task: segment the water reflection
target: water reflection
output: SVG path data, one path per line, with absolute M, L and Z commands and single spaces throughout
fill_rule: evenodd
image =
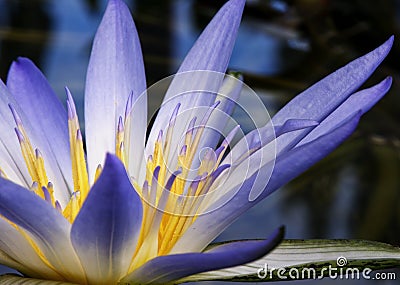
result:
M 390 94 L 364 117 L 355 135 L 335 152 L 305 174 L 252 209 L 220 236 L 219 240 L 242 238 L 265 237 L 272 229 L 281 224 L 287 225 L 287 238 L 357 238 L 378 240 L 400 245 L 400 176 L 399 85 L 399 38 L 388 59 L 373 77 L 373 83 L 389 74 L 394 75 L 395 83 Z M 244 72 L 245 82 L 255 89 L 272 113 L 298 92 L 346 62 L 375 47 L 390 35 L 399 33 L 400 21 L 400 0 L 382 1 L 377 6 L 376 1 L 271 0 L 261 1 L 247 1 L 244 17 L 230 67 Z M 75 96 L 79 114 L 83 119 L 83 95 L 85 74 L 92 40 L 107 1 L 103 0 L 35 0 L 31 1 L 15 0 L 0 0 L 0 76 L 4 81 L 11 61 L 18 56 L 28 56 L 43 70 L 59 97 L 65 102 L 64 88 L 66 84 Z M 141 39 L 149 85 L 175 72 L 184 56 L 213 14 L 224 1 L 166 0 L 137 1 L 127 1 L 132 10 Z M 154 106 L 159 98 L 150 98 L 149 104 Z
M 265 14 L 261 13 L 245 18 L 240 27 L 236 44 L 229 67 L 232 69 L 255 74 L 272 75 L 280 74 L 295 66 L 308 50 L 309 48 L 307 41 L 301 39 L 300 35 L 294 30 L 265 21 L 268 15 L 267 11 Z M 206 6 L 203 1 L 185 0 L 173 1 L 174 18 L 173 16 L 174 37 L 171 43 L 173 54 L 177 59 L 174 63 L 174 71 L 178 68 L 180 63 L 191 47 L 215 10 L 222 5 L 224 1 L 217 1 L 219 3 Z M 275 5 L 279 6 L 278 2 L 274 1 L 271 5 Z M 290 61 L 286 60 L 290 56 Z
M 0 66 L 0 76 L 2 79 L 6 78 L 8 67 L 14 59 L 20 56 L 25 56 L 33 59 L 39 63 L 46 55 L 45 53 L 49 35 L 48 35 L 51 25 L 52 25 L 48 10 L 42 5 L 36 1 L 29 1 L 17 0 L 15 1 L 4 1 L 0 2 L 0 11 L 3 20 L 1 32 L 0 51 L 0 58 L 2 62 Z M 25 47 L 28 42 L 29 48 Z

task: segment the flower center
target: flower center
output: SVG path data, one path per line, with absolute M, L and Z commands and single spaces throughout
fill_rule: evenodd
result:
M 143 202 L 143 216 L 141 232 L 136 250 L 129 270 L 133 270 L 156 256 L 168 254 L 181 236 L 187 230 L 206 207 L 210 201 L 208 195 L 214 182 L 230 165 L 219 165 L 237 128 L 233 130 L 215 151 L 209 148 L 199 152 L 201 141 L 208 119 L 219 104 L 218 101 L 204 113 L 196 126 L 197 117 L 193 117 L 184 133 L 182 146 L 178 152 L 174 151 L 171 145 L 180 104 L 175 107 L 165 130 L 160 130 L 151 155 L 147 157 L 145 176 L 141 186 L 136 179 L 131 178 L 133 187 L 141 197 Z M 71 95 L 68 90 L 67 95 L 68 120 L 69 138 L 74 190 L 68 203 L 63 210 L 54 196 L 53 185 L 49 180 L 46 173 L 44 160 L 40 151 L 32 146 L 21 120 L 14 108 L 10 107 L 16 123 L 15 129 L 20 145 L 22 154 L 32 180 L 31 190 L 48 202 L 61 213 L 69 222 L 73 223 L 81 208 L 88 194 L 90 187 L 82 137 L 75 105 Z M 119 117 L 116 134 L 115 153 L 126 167 L 129 160 L 129 150 L 124 147 L 129 144 L 130 135 L 124 130 L 129 130 L 132 95 L 128 100 L 124 118 Z M 192 170 L 195 158 L 197 154 L 202 154 L 202 159 L 197 169 Z M 100 164 L 96 170 L 95 181 L 99 176 L 102 169 Z M 0 175 L 6 177 L 5 173 L 0 168 Z

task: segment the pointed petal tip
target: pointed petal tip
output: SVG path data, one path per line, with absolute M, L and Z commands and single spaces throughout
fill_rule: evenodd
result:
M 106 156 L 104 165 L 102 173 L 107 173 L 110 171 L 114 173 L 126 173 L 126 171 L 125 167 L 119 158 L 115 155 L 111 153 L 106 153 Z
M 16 58 L 13 62 L 13 64 L 19 65 L 22 64 L 27 63 L 32 61 L 28 58 L 19 56 L 19 57 Z
M 221 7 L 220 12 L 224 11 L 228 13 L 231 17 L 236 16 L 241 17 L 245 6 L 246 0 L 231 0 L 227 2 L 226 2 L 222 8 Z
M 9 84 L 9 78 L 10 76 L 14 76 L 14 73 L 21 71 L 21 68 L 23 72 L 24 71 L 27 69 L 38 69 L 38 68 L 32 60 L 26 57 L 23 57 L 19 56 L 12 62 L 8 72 L 7 83 L 8 86 Z
M 7 81 L 7 86 L 9 86 L 9 78 L 13 76 L 17 69 L 18 70 L 22 69 L 27 68 L 28 65 L 34 65 L 34 64 L 29 58 L 23 57 L 17 57 L 11 64 L 11 65 L 8 72 Z
M 109 0 L 107 6 L 106 11 L 114 7 L 116 7 L 116 9 L 126 9 L 130 10 L 129 9 L 126 3 L 124 2 L 126 1 L 120 0 Z
M 104 168 L 108 166 L 114 166 L 122 163 L 120 161 L 118 158 L 118 157 L 111 153 L 107 152 L 106 155 L 105 161 Z
M 393 45 L 394 39 L 394 35 L 392 35 L 381 45 L 377 48 L 375 49 L 381 51 L 385 58 L 390 51 Z
M 359 93 L 370 90 L 375 90 L 374 94 L 376 94 L 376 96 L 383 97 L 390 89 L 392 85 L 392 82 L 393 80 L 391 76 L 387 76 L 387 77 L 377 84 L 367 89 L 359 91 Z
M 198 39 L 182 63 L 177 73 L 182 73 L 187 71 L 204 70 L 216 71 L 225 74 L 236 38 L 242 15 L 245 4 L 245 0 L 232 0 L 225 3 L 219 11 L 215 15 Z
M 66 86 L 65 85 L 64 89 L 66 93 L 68 100 L 70 99 L 72 99 L 72 95 L 68 87 Z M 73 100 L 69 100 L 71 101 Z
M 392 76 L 387 76 L 380 84 L 384 85 L 388 90 L 391 87 L 393 80 Z
M 276 229 L 273 235 L 274 236 L 278 239 L 282 240 L 284 237 L 286 230 L 284 225 L 282 225 Z
M 391 46 L 393 44 L 395 36 L 393 35 L 391 35 L 387 41 L 388 42 L 390 42 Z
M 225 5 L 229 5 L 229 7 L 231 7 L 235 9 L 242 10 L 243 10 L 244 6 L 245 6 L 246 0 L 232 0 L 228 1 Z
M 284 237 L 285 233 L 285 227 L 286 226 L 282 225 L 281 226 L 274 230 L 272 234 L 271 234 L 265 239 L 264 244 L 264 250 L 265 254 L 263 255 L 267 254 L 280 244 Z

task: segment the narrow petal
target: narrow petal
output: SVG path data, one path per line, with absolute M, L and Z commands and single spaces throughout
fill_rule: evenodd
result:
M 319 124 L 316 120 L 300 119 L 288 119 L 281 124 L 272 126 L 273 125 L 266 126 L 260 129 L 256 129 L 247 134 L 244 139 L 243 139 L 237 143 L 241 145 L 235 145 L 224 160 L 223 163 L 233 163 L 235 162 L 250 150 L 256 148 L 263 148 L 269 144 L 274 140 L 287 133 L 291 132 L 315 127 Z
M 55 190 L 61 193 L 56 193 L 56 197 L 59 201 L 66 202 L 71 193 L 68 189 L 73 189 L 72 184 L 72 177 L 68 135 L 67 114 L 65 109 L 52 89 L 44 76 L 36 66 L 28 58 L 20 58 L 11 65 L 7 79 L 7 86 L 27 119 L 22 123 L 33 128 L 28 130 L 34 137 L 35 148 L 39 148 L 44 157 L 50 180 L 56 185 Z M 71 183 L 71 185 L 66 185 L 66 183 Z
M 118 158 L 112 155 L 108 154 L 103 171 L 97 181 L 93 186 L 72 227 L 71 234 L 72 243 L 79 257 L 87 275 L 89 282 L 95 284 L 111 284 L 127 273 L 131 261 L 135 250 L 138 237 L 141 228 L 142 216 L 142 206 L 140 198 L 132 186 L 123 165 Z
M 174 134 L 177 139 L 181 138 L 184 131 L 186 131 L 187 123 L 195 116 L 195 112 L 201 113 L 204 109 L 201 107 L 210 107 L 215 101 L 216 95 L 220 88 L 229 62 L 243 11 L 245 0 L 230 0 L 219 11 L 205 29 L 189 52 L 171 83 L 162 104 L 149 136 L 146 148 L 147 156 L 151 153 L 160 130 L 165 130 L 172 109 L 181 103 L 180 114 L 185 113 L 178 121 Z M 176 141 L 170 145 L 177 145 Z
M 226 3 L 219 11 L 205 29 L 189 52 L 179 69 L 177 73 L 198 70 L 207 70 L 225 73 L 227 67 L 229 62 L 235 41 L 243 10 L 245 4 L 245 0 L 231 0 Z
M 288 274 L 291 269 L 293 274 L 290 275 L 295 277 L 297 272 L 309 279 L 321 279 L 323 274 L 328 274 L 330 270 L 327 270 L 329 266 L 336 269 L 343 268 L 344 273 L 347 268 L 360 269 L 359 273 L 368 268 L 372 270 L 378 270 L 395 268 L 400 266 L 400 252 L 399 248 L 386 244 L 378 242 L 358 240 L 283 240 L 271 253 L 257 260 L 247 264 L 217 271 L 213 271 L 191 276 L 179 281 L 183 282 L 222 280 L 229 281 L 233 279 L 237 282 L 244 282 L 257 280 L 261 282 L 276 281 L 288 281 L 292 279 Z M 279 278 L 276 273 L 278 268 L 285 268 L 285 272 L 281 272 L 284 278 Z M 373 278 L 373 272 L 365 271 L 367 277 Z M 355 271 L 346 271 L 351 272 L 348 276 L 357 276 Z
M 377 48 L 369 53 L 361 57 L 354 60 L 343 67 L 332 73 L 310 87 L 298 95 L 288 103 L 273 117 L 271 122 L 264 127 L 251 132 L 244 138 L 236 144 L 232 150 L 233 153 L 242 153 L 247 150 L 248 143 L 252 137 L 257 137 L 262 143 L 266 141 L 265 137 L 270 137 L 271 125 L 281 125 L 289 119 L 306 119 L 320 122 L 330 114 L 363 84 L 365 80 L 369 77 L 389 53 L 393 43 L 393 37 L 390 37 L 387 41 Z M 277 154 L 289 149 L 298 143 L 312 129 L 305 129 L 285 135 L 281 138 L 277 147 Z
M 279 124 L 290 118 L 315 120 L 319 122 L 326 117 L 351 95 L 355 91 L 364 83 L 375 70 L 388 54 L 393 44 L 394 37 L 392 36 L 387 41 L 377 48 L 369 53 L 349 63 L 345 66 L 332 73 L 326 77 L 298 95 L 283 107 L 272 119 L 273 124 Z M 311 130 L 303 130 L 286 136 L 280 143 L 278 153 L 284 149 L 294 145 Z
M 14 223 L 27 231 L 52 266 L 66 279 L 71 280 L 81 281 L 85 278 L 78 259 L 72 246 L 70 239 L 70 231 L 71 227 L 67 220 L 55 209 L 47 202 L 42 199 L 35 194 L 7 180 L 0 178 L 0 214 L 10 221 Z
M 11 258 L 16 262 L 20 264 L 19 268 L 15 268 L 22 273 L 28 276 L 39 278 L 48 278 L 58 280 L 62 279 L 62 277 L 44 263 L 34 250 L 27 240 L 18 230 L 5 220 L 0 217 L 0 250 L 5 254 Z
M 296 147 L 313 140 L 317 137 L 323 134 L 329 132 L 333 128 L 341 121 L 345 118 L 357 112 L 357 110 L 353 107 L 356 106 L 364 114 L 374 105 L 387 93 L 391 86 L 392 82 L 391 77 L 388 77 L 378 84 L 370 88 L 359 91 L 353 94 L 326 118 L 314 129 L 310 133 L 304 137 Z
M 232 164 L 230 170 L 222 174 L 218 181 L 211 186 L 210 191 L 214 196 L 208 197 L 209 203 L 203 206 L 204 211 L 208 205 L 207 211 L 211 211 L 219 207 L 221 203 L 226 203 L 222 201 L 218 203 L 212 203 L 229 192 L 231 196 L 225 196 L 226 201 L 230 199 L 235 193 L 230 189 L 239 189 L 242 184 L 250 177 L 256 174 L 258 180 L 252 181 L 259 187 L 253 187 L 249 194 L 248 201 L 253 201 L 261 195 L 269 180 L 273 172 L 274 168 L 276 141 L 281 136 L 287 133 L 303 129 L 315 127 L 319 123 L 312 120 L 300 120 L 290 119 L 271 130 L 269 136 L 264 133 L 263 141 L 261 144 L 259 134 L 256 133 L 252 136 L 246 137 L 249 141 L 246 153 L 230 153 L 221 164 Z M 210 203 L 215 205 L 210 209 Z M 275 134 L 278 136 L 276 139 Z
M 282 124 L 284 125 L 276 126 L 275 127 L 275 136 L 278 137 L 286 133 L 307 128 L 314 127 L 318 125 L 318 122 L 313 120 L 303 119 L 289 119 Z
M 110 0 L 95 37 L 87 73 L 85 95 L 85 124 L 89 174 L 92 181 L 98 165 L 104 162 L 106 152 L 115 153 L 115 139 L 118 120 L 119 116 L 123 116 L 129 96 L 133 94 L 132 104 L 137 101 L 146 88 L 146 83 L 141 48 L 136 29 L 128 8 L 122 0 Z M 133 151 L 139 154 L 143 151 L 145 132 L 147 121 L 147 98 L 140 98 L 140 106 L 135 108 L 133 122 L 135 127 L 134 136 L 138 144 Z
M 249 241 L 239 242 L 232 244 L 223 245 L 204 253 L 191 253 L 171 255 L 161 256 L 153 259 L 148 262 L 123 279 L 121 282 L 132 282 L 136 284 L 164 284 L 194 274 L 243 264 L 259 258 L 265 255 L 277 246 L 282 239 L 284 232 L 283 228 L 278 228 L 267 240 Z
M 0 134 L 1 132 L 0 141 L 0 166 L 7 176 L 8 178 L 22 186 L 29 187 L 31 182 L 29 174 L 24 162 L 17 137 L 14 130 L 15 124 L 12 114 L 10 111 L 9 104 L 16 104 L 15 100 L 10 94 L 7 88 L 0 79 Z
M 240 215 L 280 187 L 296 177 L 328 154 L 347 138 L 354 130 L 358 123 L 361 113 L 357 115 L 344 121 L 343 123 L 329 133 L 284 154 L 277 158 L 272 175 L 264 191 L 255 200 L 250 201 L 249 196 L 253 188 L 257 189 L 258 185 L 254 185 L 257 179 L 259 173 L 264 173 L 264 168 L 269 169 L 270 165 L 263 166 L 260 170 L 238 186 L 241 188 L 230 190 L 237 192 L 233 198 L 223 204 L 218 199 L 215 203 L 222 205 L 217 210 L 199 216 L 196 220 L 183 236 L 180 238 L 172 250 L 172 253 L 181 253 L 189 251 L 200 251 Z M 226 201 L 225 197 L 221 197 L 221 199 Z M 266 181 L 261 181 L 264 185 Z
M 231 75 L 227 75 L 224 79 L 222 84 L 214 101 L 219 101 L 220 103 L 217 110 L 211 114 L 210 119 L 208 120 L 206 128 L 203 133 L 203 137 L 199 145 L 199 150 L 208 147 L 214 149 L 217 145 L 225 128 L 228 123 L 233 121 L 231 116 L 235 108 L 239 104 L 237 103 L 241 92 L 243 83 L 242 81 L 242 77 L 237 78 Z

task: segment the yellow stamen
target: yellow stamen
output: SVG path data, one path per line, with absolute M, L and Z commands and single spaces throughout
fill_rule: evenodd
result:
M 95 176 L 95 180 L 96 182 L 99 177 L 102 171 L 102 166 L 99 164 L 96 169 Z
M 125 136 L 124 133 L 125 133 L 123 124 L 122 117 L 119 117 L 118 125 L 117 127 L 116 138 L 115 153 L 118 158 L 122 161 L 125 166 L 125 159 L 124 140 Z
M 49 183 L 45 169 L 43 157 L 38 149 L 36 149 L 35 154 L 35 167 L 37 175 L 38 182 L 41 187 L 45 186 Z
M 79 192 L 79 195 L 73 194 L 67 206 L 64 210 L 64 216 L 71 221 L 75 217 L 73 213 L 74 211 L 72 208 L 75 207 L 75 202 L 80 207 L 83 203 L 87 196 L 90 188 L 89 183 L 84 150 L 83 143 L 82 135 L 80 130 L 78 117 L 76 113 L 76 109 L 71 94 L 67 89 L 67 93 L 68 121 L 69 137 L 70 145 L 70 151 L 72 167 L 72 172 L 74 187 L 74 192 L 77 193 Z M 75 210 L 79 212 L 79 207 Z
M 80 209 L 80 193 L 78 192 L 74 192 L 76 193 L 73 193 L 69 202 L 65 208 L 63 212 L 63 216 L 72 224 L 74 221 Z
M 81 206 L 83 202 L 86 198 L 88 194 L 89 190 L 89 185 L 85 156 L 83 146 L 82 136 L 80 132 L 80 130 L 77 131 L 76 144 L 75 155 L 76 159 L 76 163 L 75 168 L 76 166 L 77 177 L 78 181 L 75 183 L 79 186 L 78 187 L 75 191 L 80 191 L 80 199 L 79 203 Z
M 0 168 L 0 177 L 6 179 L 8 179 L 7 176 L 1 167 Z

